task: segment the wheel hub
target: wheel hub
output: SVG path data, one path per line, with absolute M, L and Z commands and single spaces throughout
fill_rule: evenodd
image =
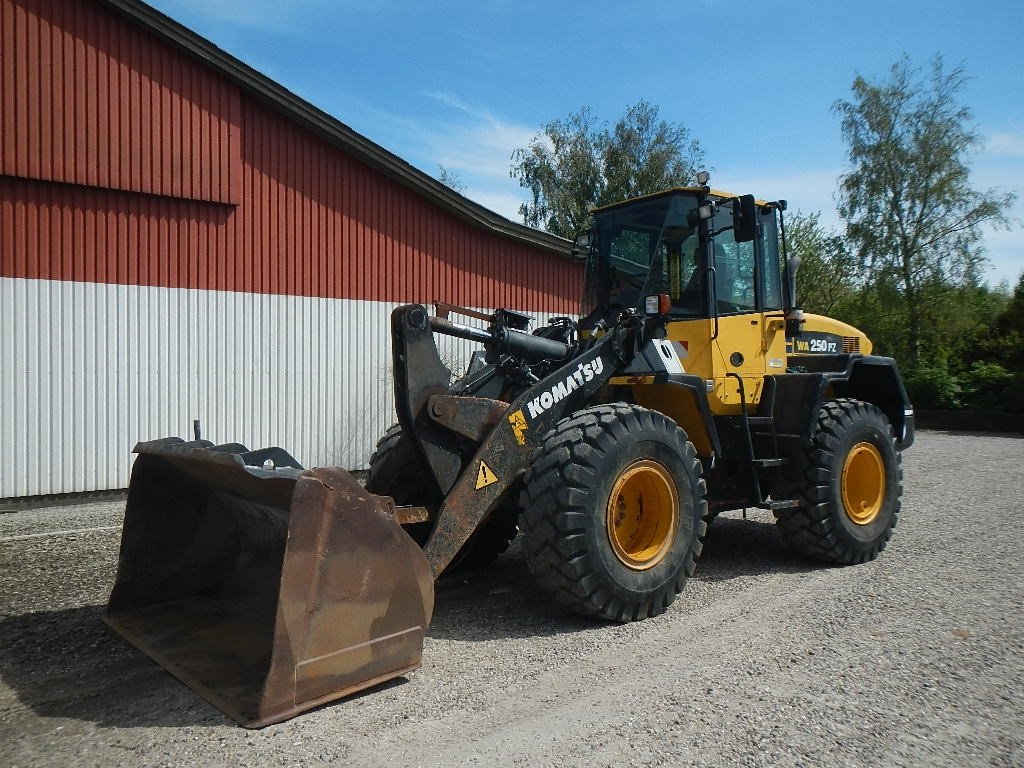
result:
M 885 469 L 881 454 L 873 444 L 866 442 L 860 442 L 853 447 L 847 456 L 843 467 L 841 483 L 844 510 L 851 521 L 862 526 L 872 523 L 878 516 L 882 508 L 885 494 L 886 478 Z
M 616 557 L 625 565 L 634 570 L 648 570 L 661 562 L 669 552 L 675 533 L 678 510 L 678 496 L 672 477 L 664 466 L 652 460 L 641 460 L 627 467 L 618 477 L 612 488 L 607 505 L 606 524 L 609 540 Z

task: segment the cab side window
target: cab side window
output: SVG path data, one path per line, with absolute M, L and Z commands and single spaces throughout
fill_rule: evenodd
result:
M 767 311 L 777 311 L 783 308 L 777 216 L 776 209 L 770 208 L 759 215 L 760 223 L 762 250 L 760 259 L 761 291 L 763 298 L 763 308 Z
M 756 310 L 755 269 L 755 250 L 753 242 L 736 243 L 732 229 L 728 229 L 714 238 L 714 250 L 715 283 L 719 314 L 750 312 Z M 723 206 L 714 217 L 713 226 L 716 230 L 728 226 L 732 223 L 731 207 Z

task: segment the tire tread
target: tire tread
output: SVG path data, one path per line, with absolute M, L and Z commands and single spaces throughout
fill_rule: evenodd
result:
M 528 565 L 534 577 L 557 602 L 578 612 L 620 622 L 644 619 L 664 612 L 682 589 L 688 576 L 693 575 L 707 529 L 705 518 L 707 514 L 706 487 L 695 450 L 683 431 L 661 413 L 632 405 L 614 403 L 586 408 L 560 421 L 545 437 L 536 457 L 526 475 L 519 505 Z M 694 524 L 697 529 L 679 572 L 654 595 L 630 598 L 629 593 L 616 594 L 600 577 L 594 553 L 574 547 L 566 550 L 566 543 L 586 533 L 581 524 L 591 519 L 593 513 L 584 503 L 590 484 L 581 481 L 581 476 L 600 477 L 602 461 L 614 443 L 628 439 L 631 432 L 644 431 L 666 431 L 676 443 L 678 455 L 699 480 L 694 502 L 699 514 Z
M 882 419 L 890 443 L 895 445 L 895 437 L 887 418 L 877 406 L 856 399 L 840 398 L 820 405 L 815 433 L 805 448 L 803 456 L 803 481 L 792 494 L 802 502 L 799 508 L 775 512 L 776 522 L 785 542 L 797 552 L 813 559 L 836 564 L 854 564 L 873 560 L 886 546 L 896 525 L 901 507 L 903 470 L 901 453 L 895 449 L 896 479 L 895 505 L 889 523 L 880 537 L 867 547 L 859 546 L 847 536 L 840 535 L 833 518 L 833 505 L 842 503 L 839 499 L 832 498 L 830 465 L 844 433 L 857 423 Z

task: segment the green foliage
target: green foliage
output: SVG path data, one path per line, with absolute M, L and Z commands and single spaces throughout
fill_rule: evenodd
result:
M 524 223 L 570 239 L 590 224 L 589 206 L 600 206 L 691 182 L 703 160 L 703 149 L 682 124 L 671 124 L 659 118 L 659 108 L 642 100 L 632 106 L 611 128 L 596 119 L 586 106 L 565 119 L 549 122 L 526 148 L 517 149 L 512 156 L 511 176 L 530 192 L 531 199 L 520 207 Z
M 991 300 L 982 302 L 990 314 L 979 327 L 970 344 L 964 351 L 963 360 L 964 371 L 961 376 L 965 393 L 964 405 L 974 408 L 1018 412 L 1024 411 L 1024 274 L 1021 274 L 1011 298 L 996 293 L 997 298 L 1004 298 L 1000 312 L 991 311 L 1000 304 Z
M 437 178 L 440 182 L 460 194 L 464 194 L 466 190 L 466 186 L 456 172 L 450 170 L 439 164 L 438 166 L 439 172 Z
M 899 298 L 904 306 L 904 335 L 892 344 L 907 364 L 914 368 L 937 356 L 964 330 L 960 308 L 948 305 L 959 289 L 976 286 L 986 259 L 979 245 L 982 225 L 1009 226 L 1006 211 L 1014 199 L 1014 194 L 975 190 L 970 183 L 968 157 L 979 141 L 969 109 L 956 101 L 967 79 L 962 66 L 946 72 L 938 55 L 925 76 L 904 57 L 892 67 L 887 80 L 875 83 L 858 76 L 853 80 L 851 100 L 838 99 L 832 106 L 841 118 L 842 133 L 849 146 L 850 171 L 840 179 L 840 214 L 844 218 L 851 247 L 870 274 L 870 282 L 879 292 Z
M 998 363 L 977 361 L 969 368 L 961 378 L 964 393 L 963 404 L 969 408 L 988 410 L 1001 410 L 1006 406 L 1005 399 L 1006 390 L 1014 383 L 1014 376 Z
M 978 359 L 990 359 L 998 362 L 1014 373 L 1024 375 L 1024 273 L 1022 273 L 1011 297 L 1007 302 L 1005 307 L 986 328 L 986 332 L 978 341 L 976 352 Z
M 785 225 L 788 256 L 798 256 L 801 261 L 797 276 L 797 295 L 799 303 L 805 311 L 831 316 L 854 296 L 862 277 L 858 260 L 851 253 L 844 240 L 835 233 L 824 230 L 819 223 L 820 213 L 803 214 L 798 212 L 786 216 Z
M 905 376 L 905 384 L 911 401 L 917 408 L 944 409 L 955 409 L 960 407 L 961 387 L 957 377 L 951 373 L 945 360 L 934 363 L 918 365 Z

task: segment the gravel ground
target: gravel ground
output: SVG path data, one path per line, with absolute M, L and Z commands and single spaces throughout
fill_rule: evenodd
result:
M 870 765 L 939 766 L 1024 766 L 1024 519 L 1024 438 L 924 432 L 906 455 L 904 513 L 888 550 L 874 563 L 841 569 L 808 564 L 783 548 L 767 513 L 727 514 L 713 526 L 698 571 L 673 607 L 661 617 L 625 626 L 597 624 L 563 614 L 535 590 L 516 545 L 489 571 L 443 578 L 421 669 L 402 680 L 260 731 L 242 730 L 109 631 L 98 620 L 114 575 L 123 501 L 0 514 L 0 765 L 264 766 L 321 764 L 421 766 Z

